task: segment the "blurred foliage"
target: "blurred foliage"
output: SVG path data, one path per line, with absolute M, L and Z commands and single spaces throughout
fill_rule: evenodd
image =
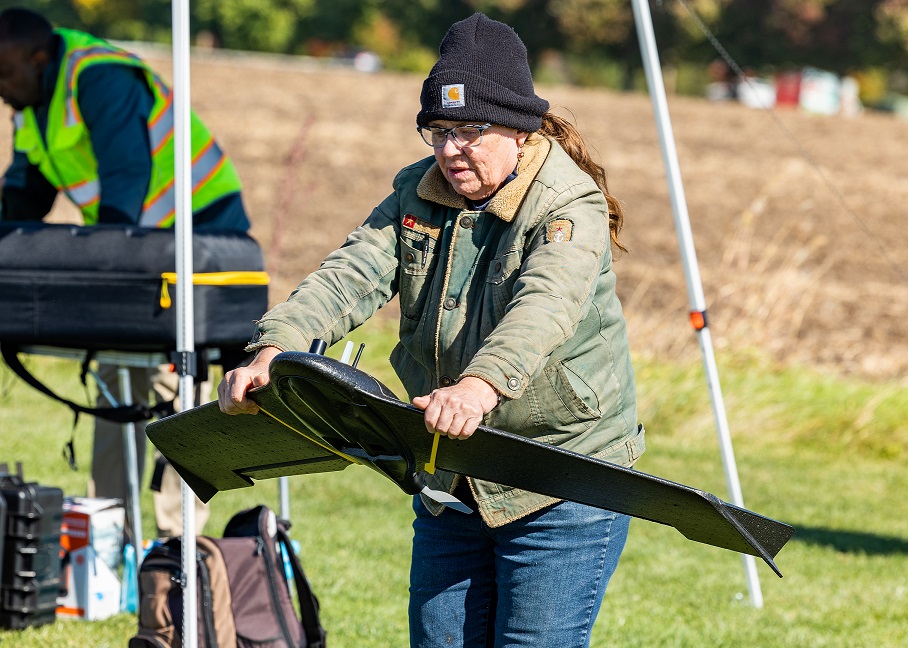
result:
M 230 49 L 239 49 L 284 52 L 293 50 L 298 40 L 299 24 L 314 13 L 316 4 L 315 0 L 195 0 L 190 3 L 192 17 L 196 19 L 198 29 L 207 29 L 213 36 L 215 44 Z
M 550 81 L 634 88 L 641 64 L 630 0 L 190 0 L 191 30 L 197 41 L 225 48 L 350 57 L 363 50 L 375 51 L 389 69 L 426 72 L 436 59 L 438 44 L 449 25 L 479 10 L 514 27 L 526 43 L 534 69 Z M 908 0 L 650 0 L 655 32 L 663 64 L 676 67 L 705 66 L 719 56 L 699 25 L 699 20 L 712 31 L 742 68 L 766 73 L 808 65 L 844 74 L 872 70 L 908 70 Z M 20 4 L 42 12 L 57 25 L 84 29 L 111 39 L 170 40 L 171 0 L 20 0 Z

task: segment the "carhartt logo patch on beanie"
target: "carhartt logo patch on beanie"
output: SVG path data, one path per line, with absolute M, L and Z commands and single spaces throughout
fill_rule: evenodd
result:
M 549 103 L 535 94 L 525 46 L 513 29 L 504 23 L 492 20 L 480 12 L 451 26 L 440 45 L 440 56 L 423 85 L 420 99 L 421 109 L 417 116 L 417 125 L 424 126 L 435 120 L 488 122 L 532 133 L 540 128 L 543 116 L 549 107 Z
M 464 92 L 464 84 L 452 84 L 443 86 L 441 90 L 442 94 L 442 106 L 445 108 L 450 108 L 465 107 Z

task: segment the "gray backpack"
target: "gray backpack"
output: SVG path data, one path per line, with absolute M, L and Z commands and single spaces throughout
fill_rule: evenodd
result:
M 197 537 L 198 617 L 198 648 L 325 648 L 325 631 L 319 622 L 319 606 L 287 535 L 288 523 L 275 517 L 268 507 L 262 505 L 235 514 L 226 526 L 223 538 Z M 177 537 L 150 549 L 139 570 L 139 631 L 128 643 L 129 648 L 182 648 L 183 595 L 181 561 L 181 538 Z M 289 562 L 300 605 L 300 615 L 296 614 L 284 569 L 284 559 Z

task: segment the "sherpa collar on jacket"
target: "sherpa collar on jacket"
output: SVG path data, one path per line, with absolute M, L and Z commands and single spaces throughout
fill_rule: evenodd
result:
M 551 142 L 545 137 L 533 132 L 526 140 L 523 150 L 525 155 L 519 162 L 517 168 L 518 174 L 516 178 L 499 190 L 486 207 L 485 211 L 492 213 L 506 222 L 512 222 L 532 182 L 543 165 L 551 148 Z M 452 186 L 443 175 L 437 162 L 430 167 L 422 178 L 417 188 L 417 194 L 420 198 L 446 206 L 462 210 L 467 208 L 466 198 L 455 192 Z

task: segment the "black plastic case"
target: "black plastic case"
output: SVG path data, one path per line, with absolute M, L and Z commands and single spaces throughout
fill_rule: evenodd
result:
M 56 612 L 56 601 L 60 586 L 61 571 L 60 554 L 60 539 L 63 514 L 63 491 L 59 488 L 26 482 L 18 475 L 0 474 L 0 497 L 5 505 L 2 571 L 0 578 L 0 627 L 18 629 L 54 622 Z

